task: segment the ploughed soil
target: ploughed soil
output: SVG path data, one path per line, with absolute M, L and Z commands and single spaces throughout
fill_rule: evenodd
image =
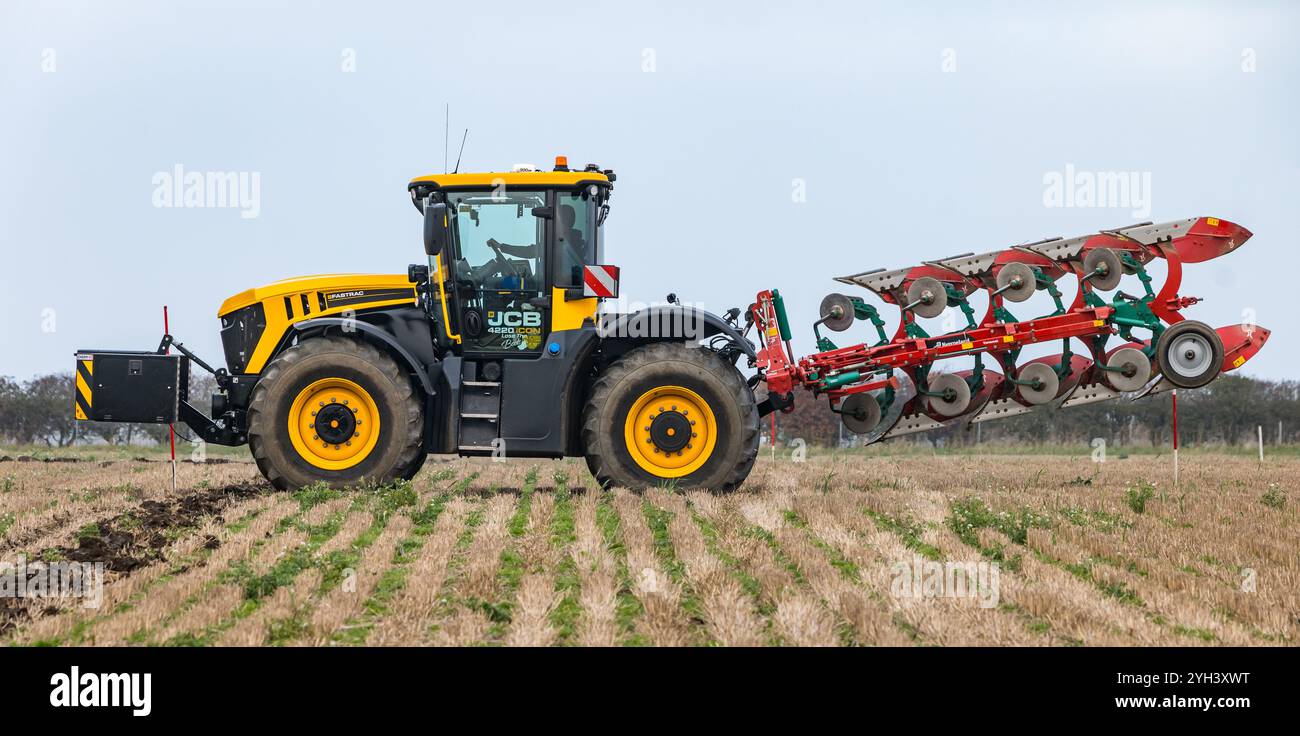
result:
M 125 574 L 156 561 L 164 548 L 172 541 L 176 530 L 195 526 L 205 517 L 214 517 L 223 522 L 220 512 L 235 502 L 271 490 L 265 483 L 239 483 L 216 488 L 205 489 L 167 500 L 145 500 L 133 509 L 87 526 L 74 547 L 59 546 L 42 551 L 36 556 L 41 559 L 60 559 L 88 563 L 103 563 L 106 570 Z M 214 549 L 220 542 L 214 536 L 205 542 Z
M 41 564 L 41 560 L 65 560 L 86 563 L 102 563 L 106 570 L 128 575 L 135 570 L 157 562 L 161 559 L 161 551 L 174 539 L 175 531 L 196 526 L 207 516 L 224 522 L 221 512 L 236 502 L 271 490 L 268 484 L 249 482 L 199 490 L 167 500 L 145 500 L 130 510 L 86 525 L 73 546 L 57 546 L 44 549 L 28 558 L 28 567 Z M 2 598 L 0 602 L 0 634 L 4 633 L 32 614 L 18 599 Z M 205 546 L 214 550 L 221 542 L 210 534 L 205 541 Z M 58 608 L 53 608 L 46 613 L 54 613 Z
M 28 455 L 11 456 L 7 455 L 0 455 L 0 463 L 12 462 L 27 463 L 61 464 L 76 463 L 98 464 L 102 468 L 121 462 L 144 463 L 170 463 L 169 459 L 152 459 L 147 457 L 139 456 L 128 459 L 98 460 L 84 458 L 61 456 L 39 457 Z M 228 458 L 210 458 L 202 460 L 184 459 L 176 461 L 181 464 L 192 464 L 217 465 L 249 462 Z

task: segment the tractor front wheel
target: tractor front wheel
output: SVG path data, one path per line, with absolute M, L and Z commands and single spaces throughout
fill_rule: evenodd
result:
M 410 379 L 389 356 L 363 341 L 333 337 L 310 338 L 284 351 L 267 366 L 254 390 L 248 414 L 250 448 L 260 470 L 275 487 L 286 491 L 321 481 L 338 488 L 366 481 L 385 483 L 415 474 L 422 451 L 422 405 Z
M 683 488 L 705 488 L 729 492 L 743 483 L 758 456 L 759 418 L 755 399 L 739 371 L 710 350 L 681 343 L 657 343 L 633 349 L 603 371 L 594 384 L 583 418 L 582 434 L 589 469 L 601 485 L 641 488 L 672 482 Z

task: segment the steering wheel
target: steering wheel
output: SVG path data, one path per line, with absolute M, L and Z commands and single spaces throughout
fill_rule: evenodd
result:
M 523 276 L 516 267 L 516 265 L 506 257 L 500 249 L 498 241 L 490 237 L 485 243 L 495 252 L 495 260 L 501 262 L 511 274 L 522 282 Z

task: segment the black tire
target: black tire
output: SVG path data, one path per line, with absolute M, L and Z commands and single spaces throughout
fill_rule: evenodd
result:
M 673 481 L 679 488 L 704 488 L 721 491 L 733 490 L 743 483 L 757 459 L 759 440 L 759 417 L 754 395 L 737 369 L 709 350 L 680 343 L 658 343 L 636 348 L 605 369 L 595 381 L 583 416 L 582 437 L 589 469 L 602 487 L 648 488 Z M 625 438 L 625 423 L 638 400 L 648 392 L 664 386 L 682 387 L 694 393 L 706 403 L 714 419 L 716 437 L 713 449 L 700 466 L 688 474 L 676 478 L 657 475 L 641 466 L 632 456 Z
M 421 450 L 411 465 L 398 474 L 400 478 L 407 480 L 413 480 L 425 463 L 428 457 L 427 453 Z
M 1208 384 L 1220 373 L 1224 358 L 1224 348 L 1217 332 L 1201 321 L 1185 320 L 1174 324 L 1163 331 L 1156 345 L 1156 359 L 1162 376 L 1176 387 L 1189 389 L 1198 388 Z
M 423 405 L 408 375 L 387 355 L 364 341 L 335 337 L 310 338 L 282 352 L 264 370 L 254 390 L 248 411 L 249 443 L 254 458 L 263 475 L 278 489 L 291 490 L 322 481 L 333 487 L 346 487 L 366 481 L 389 483 L 417 470 L 422 451 Z M 366 391 L 377 406 L 380 430 L 374 446 L 356 465 L 332 471 L 311 463 L 295 448 L 288 428 L 294 400 L 305 388 L 319 380 L 331 378 L 349 380 Z

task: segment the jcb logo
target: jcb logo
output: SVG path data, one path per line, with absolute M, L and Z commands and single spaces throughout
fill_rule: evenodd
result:
M 488 313 L 488 325 L 495 327 L 541 327 L 542 315 L 538 312 L 497 311 Z

